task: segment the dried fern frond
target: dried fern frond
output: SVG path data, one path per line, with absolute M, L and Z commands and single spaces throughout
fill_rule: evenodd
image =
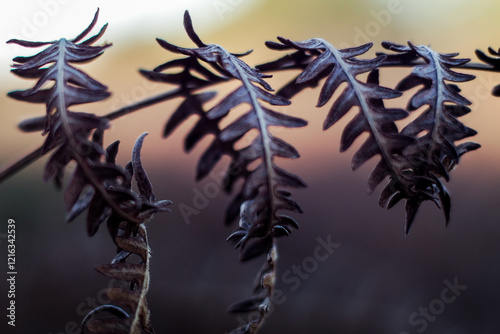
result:
M 165 128 L 164 135 L 168 135 L 183 121 L 193 114 L 199 116 L 199 120 L 186 138 L 185 150 L 189 151 L 200 139 L 209 134 L 215 137 L 200 159 L 197 169 L 197 179 L 201 179 L 210 173 L 223 155 L 229 156 L 231 161 L 225 176 L 225 190 L 231 191 L 236 181 L 242 178 L 243 184 L 241 189 L 227 209 L 226 222 L 230 223 L 239 216 L 239 229 L 229 236 L 228 240 L 234 240 L 241 251 L 241 260 L 247 260 L 269 252 L 273 244 L 273 238 L 289 234 L 292 228 L 299 227 L 294 219 L 281 213 L 282 210 L 301 212 L 299 205 L 291 198 L 291 194 L 283 188 L 306 186 L 302 180 L 275 165 L 275 157 L 299 158 L 298 152 L 289 144 L 271 134 L 270 128 L 276 126 L 290 128 L 306 126 L 304 120 L 274 111 L 267 105 L 285 106 L 291 103 L 287 99 L 271 93 L 272 89 L 265 79 L 270 76 L 261 73 L 244 62 L 240 58 L 250 53 L 234 54 L 215 44 L 205 44 L 195 32 L 188 11 L 184 17 L 184 27 L 191 40 L 196 44 L 197 48 L 187 48 L 179 47 L 160 39 L 156 39 L 162 47 L 172 52 L 183 54 L 186 58 L 171 61 L 151 71 L 142 71 L 143 75 L 154 80 L 178 85 L 179 94 L 185 97 L 184 101 L 172 115 Z M 203 105 L 216 96 L 213 92 L 194 92 L 210 85 L 234 79 L 240 86 L 223 98 L 209 110 Z M 233 109 L 242 105 L 247 106 L 247 110 L 234 121 L 222 129 L 221 122 Z M 244 147 L 238 150 L 234 147 L 252 130 L 257 130 L 257 136 L 249 143 L 243 143 Z M 172 67 L 180 67 L 180 71 L 172 73 Z M 265 311 L 257 327 L 264 321 Z M 208 64 L 211 70 L 200 64 Z
M 460 156 L 481 146 L 477 143 L 467 142 L 455 145 L 455 142 L 475 135 L 476 131 L 463 125 L 457 118 L 471 112 L 467 106 L 471 103 L 460 94 L 460 89 L 452 82 L 463 82 L 473 80 L 475 76 L 454 71 L 450 68 L 465 65 L 471 59 L 460 59 L 455 57 L 459 54 L 440 54 L 426 46 L 416 46 L 409 42 L 408 47 L 384 41 L 383 46 L 388 49 L 396 52 L 404 57 L 420 57 L 425 63 L 413 67 L 412 73 L 405 78 L 397 85 L 396 89 L 402 91 L 418 86 L 424 86 L 410 99 L 407 108 L 410 112 L 425 105 L 426 109 L 412 122 L 401 131 L 402 134 L 417 138 L 417 142 L 405 149 L 404 154 L 411 162 L 413 168 L 407 172 L 416 180 L 414 188 L 422 196 L 411 199 L 406 205 L 408 214 L 406 230 L 408 231 L 418 208 L 423 200 L 432 200 L 444 211 L 445 220 L 448 224 L 450 212 L 450 197 L 440 178 L 449 181 L 449 172 L 458 164 Z
M 26 120 L 19 125 L 25 131 L 42 130 L 47 137 L 42 147 L 1 174 L 0 179 L 4 178 L 34 159 L 54 150 L 44 169 L 44 181 L 55 179 L 57 185 L 62 185 L 65 168 L 73 159 L 77 164 L 66 187 L 64 196 L 67 212 L 67 220 L 70 221 L 87 210 L 87 231 L 90 236 L 94 235 L 101 223 L 106 223 L 110 233 L 119 250 L 118 254 L 111 265 L 97 267 L 101 272 L 111 277 L 128 281 L 128 288 L 110 288 L 106 291 L 110 299 L 124 307 L 112 306 L 99 307 L 94 313 L 105 311 L 119 316 L 114 318 L 98 318 L 85 323 L 94 333 L 153 333 L 150 321 L 146 298 L 149 282 L 149 251 L 144 223 L 150 220 L 156 212 L 165 211 L 171 201 L 156 201 L 151 184 L 141 162 L 140 153 L 145 134 L 138 139 L 133 151 L 132 160 L 125 169 L 115 164 L 119 141 L 114 142 L 104 150 L 103 145 L 104 130 L 108 127 L 108 120 L 90 113 L 76 112 L 68 109 L 75 105 L 100 101 L 111 95 L 105 86 L 70 64 L 90 61 L 101 55 L 110 44 L 99 46 L 91 45 L 103 35 L 106 25 L 94 36 L 82 41 L 97 23 L 98 9 L 92 22 L 79 36 L 71 40 L 63 39 L 51 42 L 34 42 L 15 40 L 8 41 L 27 47 L 37 47 L 49 45 L 45 50 L 31 57 L 15 57 L 12 72 L 22 77 L 39 79 L 32 89 L 10 92 L 8 96 L 22 101 L 46 104 L 45 116 Z M 131 254 L 135 254 L 141 259 L 139 264 L 126 263 Z M 131 190 L 133 175 L 139 190 L 139 196 Z
M 351 165 L 354 170 L 375 155 L 380 155 L 381 159 L 370 175 L 368 182 L 368 191 L 372 192 L 386 177 L 390 177 L 390 182 L 382 191 L 380 204 L 389 208 L 396 203 L 387 200 L 385 193 L 396 194 L 407 199 L 419 196 L 412 191 L 413 180 L 408 178 L 407 172 L 411 167 L 403 152 L 404 148 L 416 141 L 414 137 L 399 133 L 395 122 L 408 116 L 408 112 L 402 109 L 385 107 L 382 100 L 400 97 L 400 92 L 379 85 L 378 75 L 378 68 L 386 58 L 384 54 L 372 59 L 361 59 L 355 58 L 365 53 L 372 47 L 371 43 L 353 48 L 338 50 L 327 42 L 321 39 L 312 39 L 302 42 L 294 42 L 288 39 L 277 37 L 281 44 L 274 42 L 267 42 L 268 46 L 274 49 L 293 49 L 309 53 L 311 58 L 307 65 L 294 81 L 300 87 L 309 82 L 315 84 L 326 77 L 316 106 L 320 107 L 326 104 L 340 85 L 344 82 L 348 85 L 332 105 L 323 125 L 325 131 L 340 119 L 355 106 L 359 107 L 359 112 L 348 124 L 342 132 L 340 151 L 346 151 L 363 132 L 368 132 L 369 136 L 353 157 Z M 357 75 L 370 72 L 366 83 L 358 79 Z M 279 63 L 268 63 L 262 67 L 283 66 Z
M 192 114 L 200 115 L 200 119 L 186 139 L 185 148 L 189 151 L 204 135 L 211 134 L 215 136 L 212 143 L 202 156 L 198 165 L 197 179 L 201 179 L 211 171 L 223 155 L 228 155 L 233 159 L 226 175 L 226 189 L 230 190 L 237 179 L 241 178 L 245 180 L 242 189 L 228 209 L 227 222 L 233 221 L 240 213 L 240 209 L 245 202 L 245 218 L 238 231 L 229 238 L 238 240 L 244 250 L 248 239 L 255 237 L 262 238 L 290 233 L 290 226 L 297 226 L 291 218 L 276 213 L 282 209 L 300 211 L 298 205 L 289 198 L 290 194 L 280 188 L 285 186 L 290 187 L 301 187 L 305 184 L 299 179 L 276 166 L 274 162 L 274 157 L 298 158 L 298 153 L 291 145 L 273 136 L 269 131 L 270 126 L 301 127 L 307 123 L 303 120 L 273 111 L 262 102 L 274 105 L 286 105 L 290 103 L 287 99 L 273 95 L 270 86 L 264 79 L 268 77 L 247 65 L 240 58 L 246 54 L 231 54 L 219 45 L 203 43 L 194 31 L 189 13 L 185 12 L 184 25 L 190 38 L 198 47 L 193 49 L 178 47 L 158 38 L 159 45 L 172 52 L 180 53 L 189 57 L 168 62 L 152 71 L 142 71 L 143 74 L 152 79 L 169 83 L 176 83 L 186 96 L 185 100 L 173 114 L 166 126 L 164 134 L 168 135 L 184 120 Z M 207 86 L 207 81 L 215 83 L 231 80 L 237 80 L 242 84 L 208 111 L 204 110 L 203 104 L 215 96 L 214 92 L 193 93 L 194 90 Z M 250 105 L 250 109 L 235 121 L 224 128 L 220 129 L 220 122 L 232 109 L 242 104 Z M 234 145 L 253 128 L 260 134 L 247 146 L 238 150 L 234 149 Z M 182 71 L 175 73 L 156 73 L 174 67 L 180 66 Z M 262 162 L 250 171 L 247 167 L 258 158 Z M 213 72 L 201 65 L 200 61 L 206 63 L 218 73 Z M 270 246 L 270 242 L 261 252 L 267 252 Z
M 292 96 L 306 87 L 315 87 L 321 79 L 326 78 L 321 91 L 317 107 L 327 104 L 341 83 L 346 82 L 347 87 L 334 102 L 324 123 L 324 130 L 334 124 L 354 106 L 358 106 L 360 111 L 347 125 L 342 134 L 340 151 L 345 151 L 361 133 L 367 131 L 370 135 L 353 157 L 352 168 L 356 168 L 378 153 L 381 159 L 369 177 L 368 188 L 369 193 L 389 175 L 390 181 L 382 190 L 379 200 L 381 206 L 390 208 L 404 198 L 406 202 L 406 234 L 409 230 L 421 202 L 428 200 L 435 202 L 445 213 L 446 223 L 449 219 L 450 198 L 440 178 L 448 179 L 448 173 L 458 162 L 458 157 L 468 151 L 476 149 L 480 146 L 474 143 L 464 143 L 455 147 L 453 142 L 474 135 L 475 131 L 462 125 L 456 118 L 470 111 L 466 106 L 467 101 L 458 94 L 459 90 L 456 85 L 445 84 L 444 80 L 455 81 L 470 81 L 473 76 L 453 72 L 450 68 L 464 65 L 468 60 L 453 59 L 454 55 L 439 55 L 427 47 L 410 45 L 406 47 L 386 42 L 382 45 L 399 53 L 393 54 L 378 53 L 375 59 L 356 59 L 371 47 L 371 43 L 353 48 L 338 50 L 322 39 L 311 39 L 300 43 L 278 37 L 281 43 L 267 42 L 267 46 L 276 50 L 298 50 L 290 56 L 259 66 L 263 70 L 302 69 L 300 74 L 280 91 L 283 95 Z M 394 90 L 379 86 L 378 69 L 382 66 L 414 66 L 414 73 L 404 80 Z M 409 103 L 408 110 L 385 108 L 383 100 L 399 97 L 403 91 L 424 83 L 424 91 Z M 404 118 L 423 104 L 429 104 L 431 109 L 400 132 L 394 122 Z M 366 84 L 355 76 L 370 71 Z M 428 73 L 441 75 L 441 77 L 428 77 Z M 428 114 L 437 110 L 433 118 Z M 420 136 L 423 131 L 432 134 Z
M 57 184 L 61 184 L 65 166 L 72 160 L 76 160 L 79 171 L 85 179 L 84 184 L 90 184 L 101 198 L 118 213 L 127 216 L 116 204 L 109 193 L 103 186 L 100 174 L 106 173 L 104 166 L 95 166 L 93 160 L 104 153 L 101 146 L 88 140 L 93 129 L 100 133 L 108 127 L 108 120 L 90 113 L 76 112 L 69 110 L 69 106 L 99 101 L 107 98 L 110 94 L 105 86 L 70 64 L 90 61 L 101 55 L 110 44 L 99 46 L 91 45 L 104 34 L 107 25 L 103 26 L 99 33 L 83 41 L 82 40 L 92 29 L 97 24 L 98 9 L 91 23 L 79 36 L 71 40 L 63 38 L 57 41 L 49 42 L 32 42 L 13 39 L 8 42 L 27 47 L 51 46 L 34 56 L 14 58 L 13 73 L 24 78 L 39 78 L 33 89 L 9 92 L 9 96 L 18 100 L 36 103 L 44 103 L 46 107 L 45 124 L 43 134 L 47 137 L 39 152 L 42 155 L 57 147 L 56 151 L 50 158 L 45 168 L 44 175 L 45 182 L 55 178 Z M 65 190 L 67 198 L 79 192 L 70 187 Z M 123 177 L 123 172 L 114 169 L 114 177 Z M 52 81 L 53 85 L 48 88 L 44 88 Z M 21 128 L 25 127 L 29 120 Z
M 82 40 L 92 29 L 96 25 L 99 11 L 97 11 L 91 24 L 76 38 L 69 40 L 63 38 L 57 41 L 49 42 L 34 42 L 12 39 L 7 42 L 27 47 L 37 47 L 49 45 L 46 49 L 34 56 L 14 58 L 13 73 L 23 78 L 38 79 L 37 83 L 31 89 L 9 92 L 9 96 L 18 100 L 35 103 L 46 103 L 45 125 L 43 134 L 47 136 L 43 149 L 44 154 L 65 140 L 75 151 L 77 144 L 73 138 L 78 135 L 86 137 L 89 131 L 98 128 L 102 129 L 107 127 L 107 121 L 93 114 L 70 111 L 68 108 L 73 105 L 101 101 L 110 95 L 105 86 L 70 64 L 90 61 L 100 56 L 112 44 L 105 44 L 101 46 L 92 46 L 105 32 L 107 25 L 103 26 L 99 33 L 83 41 Z M 52 81 L 53 85 L 49 88 L 44 88 Z
M 97 23 L 98 9 L 91 23 L 79 36 L 71 40 L 63 39 L 52 42 L 34 42 L 14 40 L 8 42 L 28 47 L 50 46 L 35 56 L 27 57 L 16 57 L 13 72 L 23 78 L 39 78 L 33 89 L 9 92 L 9 96 L 18 100 L 36 103 L 45 103 L 46 109 L 44 133 L 47 137 L 40 151 L 42 155 L 54 150 L 44 169 L 44 181 L 55 180 L 57 185 L 62 185 L 62 180 L 66 166 L 74 159 L 76 167 L 65 190 L 65 198 L 68 222 L 87 209 L 87 232 L 92 236 L 103 221 L 126 220 L 133 224 L 129 229 L 135 229 L 143 221 L 140 216 L 142 208 L 147 202 L 138 197 L 127 188 L 131 179 L 130 172 L 114 164 L 119 142 L 112 143 L 105 151 L 103 147 L 103 134 L 108 125 L 107 119 L 88 113 L 70 111 L 70 106 L 100 101 L 110 95 L 106 86 L 98 82 L 79 69 L 70 64 L 90 61 L 101 55 L 110 45 L 92 46 L 104 34 L 107 25 L 103 26 L 99 33 L 82 41 Z M 35 118 L 31 124 L 34 128 L 41 118 Z M 21 127 L 26 128 L 31 121 L 27 120 Z M 93 140 L 88 139 L 93 132 Z M 52 87 L 45 87 L 53 82 Z

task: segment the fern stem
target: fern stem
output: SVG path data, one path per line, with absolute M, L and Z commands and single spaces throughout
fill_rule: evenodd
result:
M 147 230 L 145 224 L 141 223 L 139 227 L 142 231 L 142 233 L 138 233 L 143 236 L 147 249 L 147 254 L 145 266 L 145 274 L 142 286 L 138 303 L 133 319 L 130 330 L 130 334 L 141 334 L 141 321 L 145 323 L 150 322 L 147 320 L 141 320 L 141 312 L 145 309 L 147 313 L 145 316 L 149 319 L 149 312 L 148 308 L 146 304 L 146 295 L 149 289 L 150 279 L 150 268 L 151 248 L 150 250 L 147 234 Z
M 271 271 L 265 272 L 260 278 L 261 283 L 261 287 L 265 289 L 266 293 L 267 303 L 259 307 L 260 317 L 251 325 L 251 329 L 250 334 L 257 334 L 263 325 L 268 315 L 270 310 L 272 301 L 271 301 L 275 287 L 278 255 L 277 247 L 275 238 L 273 238 L 272 246 L 269 251 L 266 259 L 267 265 L 271 267 Z
M 252 106 L 254 109 L 257 116 L 259 128 L 259 133 L 262 139 L 263 151 L 263 158 L 266 169 L 267 181 L 267 190 L 270 195 L 269 198 L 270 220 L 268 226 L 272 226 L 272 220 L 274 216 L 274 189 L 273 178 L 275 177 L 272 164 L 272 153 L 270 150 L 271 145 L 265 118 L 264 117 L 264 113 L 257 99 L 257 97 L 254 91 L 254 87 L 241 67 L 230 55 L 227 51 L 224 51 L 228 54 L 226 58 L 231 60 L 237 70 L 243 84 L 249 95 Z
M 437 98 L 435 108 L 434 123 L 431 136 L 432 140 L 431 142 L 431 146 L 427 153 L 427 161 L 432 161 L 432 158 L 436 151 L 436 147 L 440 141 L 439 139 L 441 126 L 440 124 L 442 119 L 443 109 L 443 105 L 445 101 L 443 99 L 443 95 L 438 93 L 441 91 L 445 91 L 445 87 L 441 87 L 444 83 L 443 75 L 440 70 L 435 70 L 435 78 L 434 82 L 436 91 L 437 91 L 436 96 Z M 440 63 L 438 56 L 435 52 L 431 53 L 432 61 L 434 62 L 436 69 L 439 69 Z

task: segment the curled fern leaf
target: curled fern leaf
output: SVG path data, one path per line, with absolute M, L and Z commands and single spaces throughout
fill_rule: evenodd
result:
M 138 205 L 128 206 L 127 208 L 119 207 L 119 203 L 123 203 L 138 204 L 139 200 L 136 195 L 130 192 L 127 188 L 131 181 L 131 176 L 129 172 L 121 167 L 114 164 L 114 161 L 118 146 L 118 142 L 111 144 L 105 152 L 102 148 L 102 131 L 94 132 L 93 140 L 87 149 L 91 153 L 85 161 L 86 166 L 90 167 L 93 176 L 105 192 L 108 197 L 112 199 L 112 203 L 122 211 L 126 210 L 130 212 L 140 210 Z M 100 224 L 108 220 L 113 211 L 110 205 L 104 199 L 101 193 L 96 191 L 80 164 L 78 165 L 71 176 L 65 191 L 65 202 L 68 213 L 67 218 L 69 223 L 81 213 L 88 209 L 87 222 L 87 231 L 90 236 L 95 234 Z M 49 160 L 46 169 L 51 168 L 57 169 L 58 166 L 65 166 L 60 163 L 61 159 L 69 156 L 62 146 Z
M 124 210 L 130 211 L 133 207 L 134 216 L 142 223 L 138 225 L 134 225 L 113 213 L 107 217 L 108 228 L 118 248 L 117 254 L 110 264 L 104 264 L 96 267 L 99 272 L 122 283 L 106 289 L 106 293 L 110 300 L 116 304 L 101 306 L 92 311 L 84 320 L 82 326 L 94 333 L 154 333 L 151 323 L 149 310 L 146 297 L 149 287 L 149 270 L 150 252 L 145 224 L 150 220 L 156 212 L 165 211 L 170 201 L 157 201 L 150 181 L 142 165 L 140 154 L 142 144 L 146 134 L 143 134 L 136 142 L 133 150 L 132 161 L 127 165 L 127 169 L 134 177 L 139 191 L 138 195 L 131 191 L 131 183 L 129 179 L 126 183 L 126 188 L 121 192 L 134 197 L 135 203 L 131 198 L 123 202 Z M 116 155 L 116 150 L 112 146 L 108 151 L 110 155 Z M 110 313 L 115 316 L 104 316 L 103 313 Z M 134 256 L 138 258 L 138 262 L 133 262 Z M 112 156 L 107 160 L 115 160 Z
M 115 240 L 119 247 L 119 252 L 111 264 L 103 264 L 96 267 L 98 271 L 122 284 L 110 287 L 106 289 L 106 294 L 111 301 L 117 304 L 101 306 L 90 312 L 88 316 L 83 320 L 82 326 L 89 329 L 92 333 L 154 333 L 150 318 L 150 312 L 148 306 L 146 297 L 149 287 L 149 270 L 150 250 L 148 244 L 145 225 L 141 224 L 135 236 L 124 237 L 118 235 Z M 103 316 L 104 311 L 109 312 L 110 309 L 120 311 L 114 316 Z M 131 258 L 131 254 L 139 257 L 139 263 L 132 263 L 126 260 Z

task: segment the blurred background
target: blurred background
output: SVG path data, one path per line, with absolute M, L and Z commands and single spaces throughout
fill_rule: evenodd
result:
M 309 120 L 308 127 L 274 132 L 297 148 L 302 158 L 292 161 L 277 160 L 278 165 L 301 177 L 309 187 L 292 192 L 305 213 L 296 217 L 301 228 L 280 241 L 277 286 L 283 293 L 261 333 L 391 333 L 395 334 L 434 333 L 445 334 L 498 333 L 500 304 L 499 217 L 500 180 L 498 127 L 500 100 L 489 95 L 492 87 L 500 81 L 500 74 L 474 72 L 478 79 L 460 85 L 463 95 L 473 102 L 473 111 L 461 120 L 479 133 L 472 139 L 482 145 L 482 149 L 466 154 L 446 185 L 452 196 L 451 224 L 445 229 L 443 214 L 431 203 L 422 205 L 409 235 L 404 236 L 404 209 L 402 203 L 388 211 L 377 206 L 378 188 L 373 195 L 366 195 L 366 180 L 378 157 L 352 172 L 349 161 L 366 137 L 365 133 L 346 153 L 339 154 L 339 138 L 344 125 L 357 113 L 353 110 L 327 132 L 320 129 L 331 103 L 320 109 L 314 107 L 320 90 L 305 90 L 283 112 Z M 101 8 L 98 26 L 108 22 L 109 28 L 102 40 L 114 43 L 102 56 L 83 68 L 91 76 L 109 86 L 113 94 L 107 101 L 72 108 L 76 111 L 89 111 L 102 115 L 167 90 L 168 86 L 148 82 L 138 74 L 138 69 L 150 69 L 177 57 L 156 45 L 156 36 L 181 46 L 194 47 L 182 29 L 182 13 L 189 8 L 196 30 L 203 41 L 222 45 L 231 52 L 255 51 L 244 59 L 253 66 L 285 55 L 265 48 L 264 42 L 282 36 L 298 41 L 320 36 L 339 48 L 373 42 L 375 46 L 362 57 L 374 57 L 383 41 L 429 45 L 441 53 L 457 52 L 477 63 L 473 50 L 500 47 L 499 1 L 408 1 L 400 0 L 318 1 L 249 0 L 159 1 L 94 1 L 42 0 L 2 3 L 0 13 L 1 39 L 55 40 L 61 37 L 74 38 L 89 24 L 97 7 Z M 245 263 L 238 262 L 238 251 L 223 240 L 237 227 L 223 225 L 224 209 L 232 198 L 221 191 L 208 200 L 208 204 L 186 220 L 178 208 L 183 204 L 193 207 L 197 194 L 206 192 L 218 178 L 210 177 L 198 184 L 194 180 L 196 162 L 212 140 L 206 137 L 189 155 L 183 152 L 183 139 L 197 119 L 191 118 L 166 140 L 161 138 L 162 128 L 180 100 L 172 100 L 114 121 L 104 140 L 108 143 L 120 139 L 119 163 L 127 163 L 134 140 L 145 131 L 149 132 L 143 148 L 143 159 L 158 198 L 174 200 L 171 213 L 158 215 L 148 226 L 153 251 L 151 288 L 148 298 L 156 333 L 224 333 L 244 323 L 248 317 L 225 314 L 226 306 L 250 295 L 253 279 L 264 258 Z M 5 314 L 0 325 L 1 333 L 75 333 L 84 315 L 94 307 L 107 301 L 102 291 L 110 281 L 92 268 L 97 264 L 109 262 L 114 256 L 114 247 L 104 227 L 92 239 L 86 236 L 84 216 L 66 225 L 61 191 L 41 181 L 44 158 L 0 185 L 0 268 L 6 268 L 6 220 L 16 219 L 17 280 L 16 285 L 16 328 L 7 327 Z M 40 146 L 44 139 L 37 133 L 23 134 L 15 126 L 25 118 L 42 115 L 45 108 L 15 101 L 6 97 L 8 91 L 31 88 L 35 82 L 17 78 L 9 73 L 12 57 L 33 54 L 37 51 L 0 43 L 0 166 L 5 166 Z M 392 87 L 408 73 L 409 69 L 382 69 L 381 84 Z M 335 251 L 321 261 L 314 257 L 316 248 L 326 242 L 336 243 Z M 297 73 L 279 73 L 269 81 L 277 89 Z M 0 306 L 4 311 L 8 304 L 6 278 L 1 279 Z M 405 106 L 407 94 L 392 104 Z M 223 170 L 229 160 L 224 158 L 217 168 Z M 221 96 L 235 86 L 227 85 L 220 91 Z

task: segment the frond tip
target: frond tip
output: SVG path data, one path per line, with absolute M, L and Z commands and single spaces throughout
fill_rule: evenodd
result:
M 78 42 L 85 37 L 96 24 L 99 10 L 97 11 L 92 22 L 77 38 L 70 40 L 63 38 L 57 41 L 49 42 L 33 42 L 11 39 L 6 43 L 12 43 L 27 47 L 37 47 L 45 45 L 51 45 L 34 56 L 14 58 L 13 73 L 23 78 L 38 79 L 33 88 L 9 92 L 7 96 L 19 100 L 34 103 L 46 103 L 46 109 L 45 122 L 43 134 L 48 134 L 44 145 L 43 154 L 53 148 L 66 137 L 71 136 L 76 133 L 86 134 L 90 131 L 98 128 L 103 129 L 107 127 L 107 120 L 93 114 L 69 111 L 69 106 L 100 101 L 110 96 L 106 86 L 92 78 L 84 72 L 70 64 L 75 63 L 80 63 L 92 60 L 100 56 L 112 44 L 106 44 L 99 46 L 91 45 L 101 37 L 105 30 L 105 25 L 98 34 L 82 42 Z M 50 82 L 54 82 L 50 88 L 43 88 Z M 35 122 L 40 122 L 38 117 Z

